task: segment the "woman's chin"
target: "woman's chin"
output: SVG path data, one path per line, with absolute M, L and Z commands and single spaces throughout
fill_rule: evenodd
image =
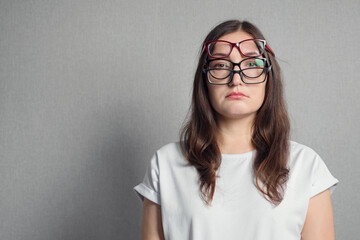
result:
M 218 116 L 221 117 L 219 118 L 232 120 L 237 119 L 243 119 L 251 117 L 255 117 L 256 113 L 257 112 L 231 112 L 229 113 L 225 113 Z

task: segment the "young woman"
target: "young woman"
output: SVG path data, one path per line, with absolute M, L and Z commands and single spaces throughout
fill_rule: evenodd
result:
M 192 240 L 232 240 L 236 239 L 249 240 L 286 240 L 335 239 L 333 212 L 330 195 L 339 181 L 332 175 L 319 155 L 312 149 L 289 139 L 290 125 L 284 100 L 281 73 L 275 55 L 259 29 L 249 22 L 233 20 L 221 23 L 210 32 L 204 41 L 194 80 L 191 110 L 189 119 L 182 129 L 179 142 L 170 143 L 157 150 L 148 166 L 143 182 L 133 188 L 143 202 L 142 239 Z

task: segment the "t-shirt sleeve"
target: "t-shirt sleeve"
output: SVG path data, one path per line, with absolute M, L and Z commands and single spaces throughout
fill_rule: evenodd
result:
M 312 174 L 312 178 L 310 194 L 310 198 L 328 189 L 329 188 L 331 194 L 333 193 L 336 187 L 339 182 L 331 173 L 324 162 L 319 155 L 316 154 L 315 160 L 313 165 Z
M 144 197 L 160 205 L 161 205 L 160 198 L 160 194 L 159 173 L 158 155 L 155 153 L 148 164 L 144 178 L 142 182 L 134 187 L 135 194 L 139 197 L 142 202 L 144 201 Z

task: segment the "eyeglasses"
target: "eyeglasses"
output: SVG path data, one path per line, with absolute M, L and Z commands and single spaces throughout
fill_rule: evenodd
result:
M 247 39 L 240 42 L 234 43 L 223 40 L 217 40 L 205 42 L 205 48 L 210 58 L 225 58 L 229 56 L 235 46 L 238 50 L 242 56 L 249 57 L 257 57 L 262 55 L 266 48 L 273 55 L 275 55 L 271 48 L 266 42 L 266 40 L 260 39 Z
M 271 65 L 269 67 L 265 58 L 250 57 L 245 59 L 238 63 L 235 63 L 225 59 L 211 59 L 207 61 L 204 67 L 203 71 L 205 74 L 209 83 L 217 85 L 224 85 L 229 84 L 232 80 L 235 73 L 238 73 L 245 84 L 256 84 L 264 82 L 266 80 L 268 73 L 271 69 Z M 236 71 L 232 69 L 237 65 L 240 69 Z

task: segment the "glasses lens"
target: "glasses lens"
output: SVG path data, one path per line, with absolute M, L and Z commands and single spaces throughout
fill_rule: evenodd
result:
M 242 42 L 241 42 L 239 46 L 241 51 L 244 56 L 250 57 L 254 57 L 262 55 L 264 52 L 265 47 L 265 43 L 264 40 L 249 39 Z
M 240 66 L 242 70 L 243 77 L 245 82 L 250 83 L 260 82 L 264 80 L 265 74 L 264 74 L 266 61 L 265 59 L 257 58 L 250 58 L 242 61 Z
M 213 42 L 208 45 L 208 52 L 211 57 L 219 58 L 223 57 L 227 57 L 230 53 L 232 49 L 232 45 L 226 42 L 218 41 L 214 42 Z
M 230 74 L 231 74 L 233 68 L 233 64 L 229 61 L 225 60 L 213 60 L 208 63 L 208 77 L 211 82 L 218 83 L 224 83 L 228 82 Z

